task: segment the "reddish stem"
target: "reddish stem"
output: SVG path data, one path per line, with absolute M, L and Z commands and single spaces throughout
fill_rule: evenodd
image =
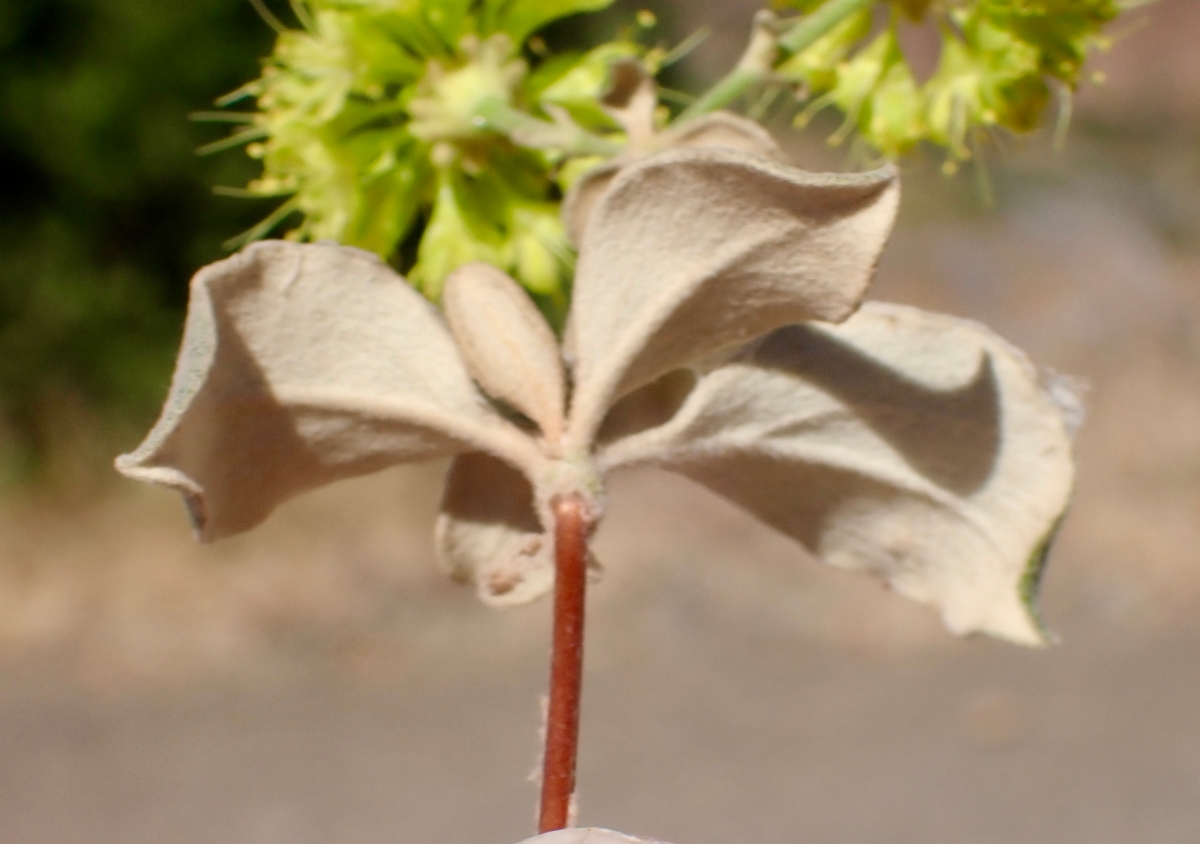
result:
M 556 571 L 551 669 L 539 825 L 539 834 L 567 827 L 575 784 L 582 674 L 587 545 L 586 524 L 581 500 L 576 496 L 566 496 L 554 500 Z

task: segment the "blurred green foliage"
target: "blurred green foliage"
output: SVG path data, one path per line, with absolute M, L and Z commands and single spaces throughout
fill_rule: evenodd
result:
M 101 434 L 140 429 L 157 412 L 171 369 L 187 298 L 187 281 L 197 267 L 226 255 L 225 241 L 261 220 L 278 201 L 214 195 L 214 185 L 244 185 L 261 175 L 261 163 L 239 154 L 198 156 L 195 149 L 227 137 L 227 125 L 190 121 L 188 114 L 212 110 L 217 99 L 260 75 L 277 37 L 247 0 L 196 0 L 167 7 L 147 0 L 3 0 L 0 11 L 0 251 L 0 480 L 27 475 L 55 445 L 76 446 Z M 570 19 L 544 34 L 556 48 L 573 49 L 584 40 Z M 283 20 L 292 21 L 286 2 L 269 3 Z M 618 2 L 620 18 L 629 19 L 632 4 Z
M 0 6 L 0 157 L 4 202 L 0 204 L 0 450 L 6 474 L 31 468 L 61 425 L 55 418 L 65 401 L 98 409 L 101 421 L 150 415 L 161 397 L 180 329 L 187 280 L 197 266 L 221 256 L 221 241 L 262 214 L 261 207 L 212 195 L 211 184 L 245 181 L 256 168 L 236 155 L 201 160 L 192 149 L 220 134 L 216 127 L 191 124 L 186 115 L 255 74 L 274 37 L 245 0 L 195 0 L 166 9 L 151 0 L 8 0 Z

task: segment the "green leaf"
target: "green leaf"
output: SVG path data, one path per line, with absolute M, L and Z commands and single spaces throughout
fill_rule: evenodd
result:
M 469 31 L 473 29 L 468 15 L 470 8 L 473 4 L 472 0 L 440 0 L 433 3 L 423 3 L 423 13 L 430 26 L 436 31 L 448 47 L 452 49 L 456 48 L 461 38 Z
M 508 34 L 515 44 L 522 44 L 530 35 L 553 21 L 570 15 L 601 10 L 612 4 L 613 0 L 501 0 L 488 4 L 495 10 L 490 31 L 499 31 Z
M 572 255 L 557 203 L 518 203 L 511 210 L 509 225 L 510 235 L 504 249 L 505 263 L 514 277 L 531 292 L 549 297 L 561 291 L 573 267 Z
M 450 272 L 465 264 L 478 260 L 501 267 L 501 240 L 498 232 L 485 225 L 471 210 L 467 188 L 461 179 L 451 172 L 443 171 L 439 176 L 438 190 L 430 219 L 419 246 L 417 263 L 409 273 L 409 279 L 429 298 L 435 300 L 440 297 L 443 282 Z
M 414 223 L 424 192 L 424 182 L 428 181 L 427 169 L 420 160 L 395 162 L 394 156 L 390 156 L 392 162 L 386 165 L 380 173 L 363 187 L 358 217 L 352 230 L 348 232 L 344 242 L 376 253 L 385 258 L 391 256 Z
M 869 8 L 849 16 L 806 49 L 795 54 L 783 62 L 777 69 L 781 76 L 793 82 L 804 83 L 819 91 L 828 90 L 836 84 L 839 65 L 846 59 L 853 47 L 869 34 L 872 28 L 873 16 Z
M 909 67 L 897 48 L 876 87 L 860 122 L 860 130 L 864 137 L 889 158 L 896 158 L 907 152 L 925 135 L 924 100 Z
M 582 55 L 575 54 L 566 57 L 571 61 L 548 63 L 548 67 L 530 78 L 530 84 L 541 101 L 565 104 L 586 100 L 594 101 L 600 98 L 608 84 L 611 65 L 620 58 L 639 56 L 638 45 L 631 42 L 611 42 L 599 46 Z
M 619 59 L 639 56 L 640 51 L 637 44 L 630 42 L 612 42 L 601 45 L 581 56 L 575 55 L 570 63 L 558 63 L 530 78 L 529 88 L 540 105 L 552 104 L 566 108 L 576 120 L 589 127 L 616 127 L 615 123 L 600 106 L 599 102 L 609 84 L 610 70 L 613 63 Z

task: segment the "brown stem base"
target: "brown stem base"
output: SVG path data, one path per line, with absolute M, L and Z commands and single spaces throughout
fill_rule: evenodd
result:
M 587 527 L 582 503 L 578 497 L 568 496 L 554 500 L 556 573 L 550 685 L 538 833 L 566 828 L 570 820 L 571 804 L 574 791 L 579 728 L 587 567 Z

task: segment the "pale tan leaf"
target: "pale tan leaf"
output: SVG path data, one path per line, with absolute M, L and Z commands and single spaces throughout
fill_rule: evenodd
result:
M 1029 645 L 1046 641 L 1033 604 L 1047 546 L 1067 505 L 1074 476 L 1068 427 L 1054 399 L 1040 387 L 1038 374 L 1022 353 L 976 323 L 899 306 L 869 303 L 841 325 L 814 323 L 783 328 L 763 339 L 746 357 L 704 376 L 670 423 L 615 443 L 600 455 L 602 469 L 637 463 L 660 464 L 700 481 L 802 543 L 830 566 L 877 574 L 904 595 L 938 606 L 949 628 L 958 633 L 983 632 Z
M 536 599 L 547 592 L 553 585 L 553 541 L 544 531 L 535 509 L 533 490 L 529 481 L 519 470 L 489 455 L 476 452 L 456 456 L 447 479 L 441 507 L 435 528 L 435 545 L 440 565 L 454 580 L 474 585 L 481 600 L 492 606 L 510 606 Z
M 492 450 L 518 462 L 535 462 L 533 442 L 493 412 L 472 384 L 448 332 L 435 309 L 394 272 L 370 253 L 335 245 L 265 241 L 199 271 L 193 279 L 184 337 L 173 381 L 161 418 L 138 449 L 117 459 L 117 468 L 129 477 L 170 485 L 183 492 L 200 538 L 208 541 L 258 525 L 281 501 L 304 490 L 400 462 L 477 449 Z
M 694 359 L 728 346 L 741 344 L 782 325 L 810 319 L 842 320 L 854 310 L 867 286 L 894 219 L 899 187 L 893 168 L 862 174 L 812 174 L 739 152 L 714 149 L 674 149 L 624 167 L 599 200 L 586 226 L 573 292 L 571 334 L 575 389 L 567 435 L 573 446 L 590 441 L 608 405 L 624 393 Z
M 442 300 L 445 316 L 470 373 L 485 392 L 517 409 L 538 424 L 545 438 L 552 443 L 560 440 L 563 422 L 565 379 L 557 341 L 545 319 L 519 285 L 500 270 L 488 264 L 472 263 L 455 270 L 446 280 Z
M 555 580 L 552 500 L 561 493 L 582 497 L 585 517 L 591 531 L 603 517 L 603 493 L 590 465 L 576 467 L 559 461 L 544 461 L 535 473 L 536 490 L 528 474 L 488 454 L 473 451 L 454 458 L 446 483 L 441 508 L 435 527 L 435 546 L 440 565 L 453 580 L 474 585 L 483 603 L 498 607 L 516 606 L 537 599 L 551 590 Z M 599 580 L 603 569 L 589 550 L 587 560 L 590 580 Z
M 725 148 L 779 161 L 783 159 L 782 152 L 772 136 L 759 124 L 729 112 L 715 112 L 659 134 L 643 138 L 635 144 L 631 137 L 630 144 L 620 156 L 585 173 L 571 188 L 564 199 L 562 213 L 569 237 L 577 245 L 582 242 L 584 228 L 595 204 L 621 168 L 642 157 L 672 147 L 695 148 Z
M 783 160 L 782 151 L 770 133 L 758 123 L 730 112 L 719 111 L 711 113 L 668 130 L 665 134 L 669 141 L 668 146 L 696 148 L 719 148 L 735 150 L 773 160 Z
M 586 224 L 597 201 L 620 171 L 629 161 L 623 157 L 619 157 L 592 168 L 582 175 L 568 191 L 564 199 L 561 211 L 563 221 L 572 244 L 578 247 L 581 242 Z

